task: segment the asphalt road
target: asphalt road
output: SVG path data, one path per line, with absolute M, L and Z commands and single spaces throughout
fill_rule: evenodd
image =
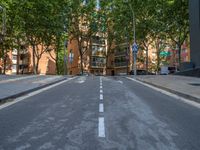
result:
M 140 84 L 122 77 L 87 77 L 83 76 L 74 79 L 36 95 L 10 106 L 0 110 L 0 150 L 23 150 L 27 149 L 36 150 L 111 150 L 199 150 L 200 144 L 200 109 L 168 96 L 153 90 Z

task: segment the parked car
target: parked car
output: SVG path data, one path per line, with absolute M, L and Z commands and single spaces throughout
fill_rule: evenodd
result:
M 84 71 L 83 74 L 81 72 L 76 75 L 78 76 L 89 76 L 90 74 L 89 73 Z
M 147 71 L 142 69 L 138 69 L 137 71 L 137 75 L 147 75 Z M 130 75 L 134 75 L 134 70 L 131 70 L 130 73 Z M 154 73 L 148 72 L 148 75 L 154 75 Z
M 137 71 L 137 75 L 146 75 L 146 70 L 138 69 Z M 130 75 L 134 75 L 134 70 L 131 70 L 130 73 Z
M 160 72 L 161 75 L 165 75 L 172 74 L 176 72 L 176 67 L 168 66 L 162 66 Z

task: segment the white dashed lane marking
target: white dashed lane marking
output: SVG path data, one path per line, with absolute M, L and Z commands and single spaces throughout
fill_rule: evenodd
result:
M 99 116 L 98 123 L 98 137 L 105 138 L 105 128 L 104 117 L 100 117 Z M 103 100 L 103 86 L 102 79 L 100 76 L 100 100 Z M 99 105 L 99 113 L 101 113 L 101 116 L 103 115 L 104 111 L 104 105 L 102 101 L 101 102 Z
M 99 112 L 102 113 L 104 112 L 104 106 L 101 102 L 101 104 L 99 104 Z
M 105 135 L 105 130 L 104 117 L 99 117 L 98 131 L 98 135 L 99 137 L 103 137 L 104 139 Z
M 100 94 L 100 100 L 103 100 L 103 94 Z

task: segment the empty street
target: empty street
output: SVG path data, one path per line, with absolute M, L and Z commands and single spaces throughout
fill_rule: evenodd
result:
M 24 99 L 7 107 L 1 107 L 0 112 L 0 150 L 23 150 L 27 149 L 70 150 L 161 150 L 198 150 L 200 146 L 200 112 L 199 108 L 188 104 L 161 93 L 125 77 L 82 76 L 73 78 L 55 86 Z

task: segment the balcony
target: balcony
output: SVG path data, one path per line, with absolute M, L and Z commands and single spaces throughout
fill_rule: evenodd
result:
M 92 39 L 92 43 L 95 44 L 101 45 L 105 45 L 105 39 L 101 37 L 95 36 L 97 37 L 93 37 Z
M 92 62 L 91 65 L 92 68 L 103 68 L 107 65 L 104 63 L 96 62 Z
M 127 62 L 115 62 L 115 67 L 126 67 L 127 66 Z

